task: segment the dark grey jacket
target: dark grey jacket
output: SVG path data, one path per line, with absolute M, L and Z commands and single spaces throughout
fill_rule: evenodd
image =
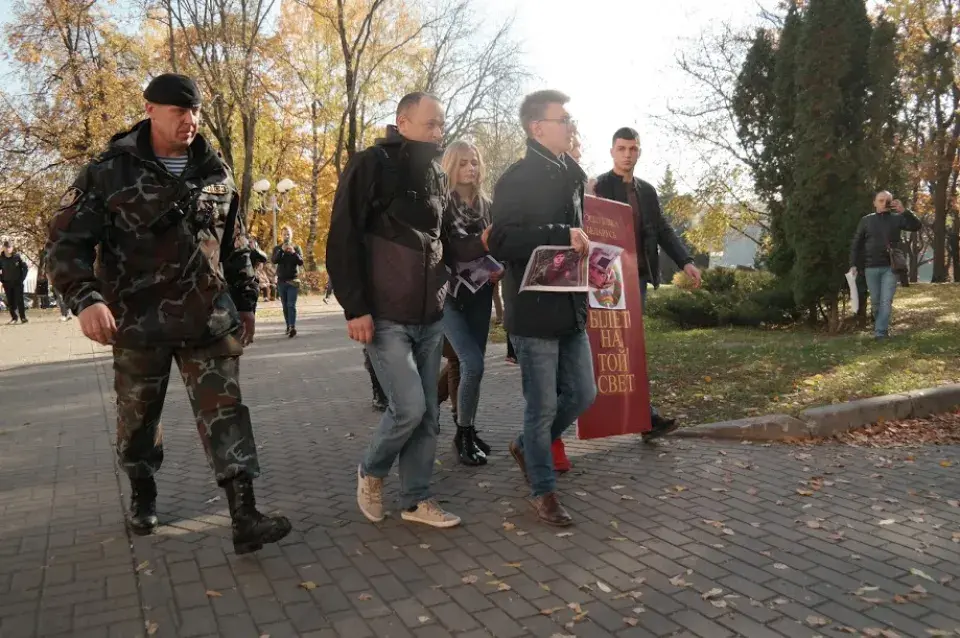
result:
M 647 279 L 656 289 L 660 284 L 659 247 L 663 247 L 668 256 L 681 268 L 694 261 L 674 231 L 664 218 L 656 190 L 652 185 L 634 176 L 633 180 L 640 208 L 641 224 L 635 224 L 637 247 L 641 248 L 646 260 Z M 620 176 L 612 171 L 598 176 L 594 192 L 599 197 L 629 204 L 626 184 Z
M 923 227 L 920 221 L 911 211 L 906 211 L 902 214 L 888 212 L 868 214 L 861 219 L 857 227 L 851 247 L 850 258 L 850 265 L 857 268 L 886 267 L 891 265 L 888 250 L 888 246 L 898 246 L 902 242 L 901 231 L 913 232 L 918 231 Z

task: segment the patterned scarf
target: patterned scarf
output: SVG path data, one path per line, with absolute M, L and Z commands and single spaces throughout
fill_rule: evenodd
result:
M 455 237 L 461 238 L 481 234 L 491 223 L 489 215 L 490 201 L 479 195 L 472 204 L 465 203 L 459 193 L 453 190 L 450 197 L 448 231 Z

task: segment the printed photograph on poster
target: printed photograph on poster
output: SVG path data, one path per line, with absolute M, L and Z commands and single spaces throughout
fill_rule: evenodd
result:
M 588 291 L 587 270 L 587 262 L 570 246 L 540 246 L 534 250 L 526 267 L 519 291 L 576 292 L 584 292 Z
M 489 255 L 485 256 L 469 262 L 461 262 L 456 265 L 458 277 L 456 291 L 462 285 L 472 292 L 476 292 L 483 286 L 490 281 L 492 276 L 503 271 L 504 267 L 495 259 Z
M 604 244 L 591 244 L 588 275 L 589 279 L 589 304 L 591 308 L 614 310 L 623 310 L 627 308 L 623 281 L 622 266 L 620 256 L 622 249 L 618 247 Z

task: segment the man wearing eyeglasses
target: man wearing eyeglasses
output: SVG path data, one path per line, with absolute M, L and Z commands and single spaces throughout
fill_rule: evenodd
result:
M 570 156 L 575 127 L 565 106 L 570 98 L 559 91 L 547 90 L 529 94 L 521 104 L 520 119 L 527 136 L 527 155 L 510 167 L 496 185 L 491 212 L 493 224 L 489 240 L 490 253 L 507 266 L 503 284 L 505 307 L 504 324 L 514 346 L 521 370 L 523 392 L 526 404 L 522 434 L 510 445 L 510 451 L 531 487 L 532 503 L 541 521 L 554 526 L 570 526 L 573 521 L 557 497 L 551 444 L 592 404 L 596 394 L 591 352 L 586 332 L 587 302 L 586 293 L 519 291 L 520 282 L 532 252 L 541 245 L 571 245 L 584 255 L 589 250 L 589 239 L 582 229 L 585 173 Z

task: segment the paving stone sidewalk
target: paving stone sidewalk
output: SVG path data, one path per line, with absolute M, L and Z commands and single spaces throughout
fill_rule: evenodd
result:
M 490 465 L 472 470 L 455 465 L 451 447 L 453 424 L 444 408 L 435 490 L 447 507 L 465 518 L 462 528 L 439 531 L 404 523 L 395 514 L 379 526 L 368 523 L 355 508 L 355 467 L 375 422 L 360 350 L 347 340 L 337 310 L 313 304 L 306 308 L 297 339 L 286 339 L 275 311 L 266 311 L 255 342 L 242 359 L 243 391 L 255 421 L 264 474 L 257 484 L 260 507 L 290 516 L 296 529 L 284 542 L 240 559 L 232 554 L 226 505 L 206 465 L 182 386 L 172 381 L 164 415 L 166 460 L 159 476 L 161 530 L 149 538 L 129 538 L 122 523 L 128 485 L 115 472 L 112 438 L 114 419 L 109 352 L 82 339 L 75 321 L 61 325 L 49 313 L 24 326 L 0 327 L 0 638 L 63 636 L 383 637 L 580 636 L 814 637 L 887 630 L 904 637 L 930 636 L 929 630 L 960 631 L 960 447 L 876 450 L 834 446 L 807 448 L 673 440 L 649 447 L 634 437 L 567 444 L 575 469 L 560 480 L 564 501 L 578 522 L 568 533 L 538 525 L 525 502 L 521 476 L 504 450 L 522 415 L 518 369 L 503 363 L 503 346 L 491 347 L 478 422 L 495 451 Z M 384 498 L 395 506 L 394 477 Z

